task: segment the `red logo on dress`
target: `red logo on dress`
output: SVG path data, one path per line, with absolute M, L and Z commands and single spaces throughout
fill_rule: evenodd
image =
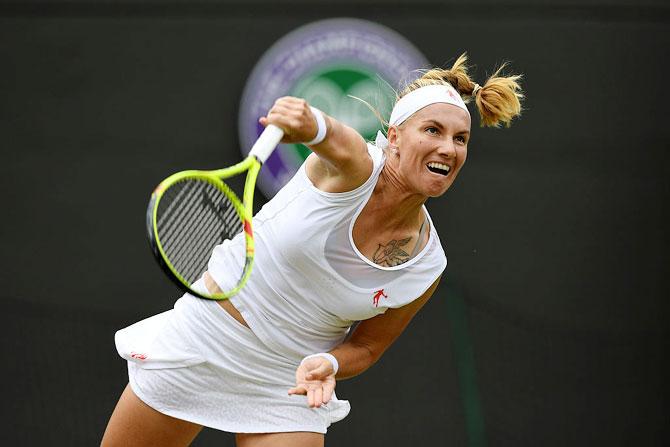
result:
M 375 307 L 378 307 L 378 304 L 381 297 L 388 298 L 388 294 L 387 296 L 384 292 L 384 289 L 381 289 L 376 291 L 373 297 L 373 303 Z
M 131 357 L 137 359 L 141 360 L 145 360 L 147 357 L 147 355 L 145 354 L 138 353 L 134 352 L 131 352 Z

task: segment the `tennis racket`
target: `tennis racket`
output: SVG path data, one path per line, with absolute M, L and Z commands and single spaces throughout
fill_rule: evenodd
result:
M 160 267 L 175 284 L 183 290 L 202 298 L 218 300 L 226 299 L 235 294 L 244 286 L 251 272 L 254 258 L 254 242 L 252 226 L 253 198 L 257 176 L 262 165 L 279 143 L 284 133 L 278 126 L 268 125 L 256 142 L 245 160 L 231 167 L 212 171 L 189 170 L 176 173 L 163 180 L 153 191 L 148 207 L 146 218 L 148 237 L 152 251 Z M 220 293 L 208 294 L 194 289 L 193 285 L 205 272 L 214 248 L 228 239 L 232 239 L 243 232 L 245 241 L 244 260 L 238 260 L 241 267 L 234 274 L 240 278 Z M 242 202 L 223 180 L 247 172 Z

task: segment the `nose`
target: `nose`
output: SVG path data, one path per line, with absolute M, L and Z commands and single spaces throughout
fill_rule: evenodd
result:
M 444 140 L 442 144 L 441 144 L 438 152 L 442 155 L 444 155 L 449 158 L 455 158 L 456 156 L 456 151 L 453 139 L 449 138 Z

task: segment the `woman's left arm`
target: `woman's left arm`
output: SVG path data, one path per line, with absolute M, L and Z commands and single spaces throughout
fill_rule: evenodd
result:
M 296 386 L 289 390 L 289 394 L 298 394 L 307 395 L 309 407 L 319 407 L 330 400 L 336 384 L 336 379 L 345 379 L 358 375 L 374 364 L 403 331 L 415 315 L 433 294 L 439 282 L 439 277 L 421 297 L 402 307 L 395 309 L 390 308 L 385 313 L 361 322 L 356 328 L 348 340 L 330 351 L 340 365 L 336 375 L 333 374 L 333 364 L 324 356 L 318 356 L 307 359 L 301 363 L 296 371 Z
M 384 313 L 359 323 L 348 340 L 329 352 L 337 358 L 339 365 L 339 369 L 336 379 L 344 379 L 356 376 L 372 366 L 392 344 L 403 331 L 412 319 L 434 293 L 440 281 L 440 276 L 423 295 L 410 303 L 400 308 L 390 308 Z

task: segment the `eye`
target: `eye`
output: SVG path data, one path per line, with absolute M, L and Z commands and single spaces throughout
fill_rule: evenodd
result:
M 432 126 L 430 126 L 426 128 L 425 131 L 430 134 L 434 134 L 434 135 L 439 133 L 439 131 L 436 127 Z
M 464 144 L 468 143 L 467 142 L 466 138 L 463 136 L 456 136 L 455 139 L 461 143 Z

